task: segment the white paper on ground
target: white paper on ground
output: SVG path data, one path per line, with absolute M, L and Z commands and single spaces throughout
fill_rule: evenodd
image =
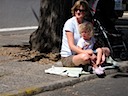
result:
M 89 72 L 83 72 L 83 69 L 80 67 L 57 67 L 53 66 L 50 68 L 45 70 L 45 73 L 54 74 L 64 76 L 74 77 L 78 77 L 82 74 L 89 74 Z

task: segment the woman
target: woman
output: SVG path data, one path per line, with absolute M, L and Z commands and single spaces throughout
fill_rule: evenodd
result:
M 79 24 L 83 23 L 83 21 L 84 23 L 86 18 L 86 20 L 90 20 L 92 19 L 88 18 L 90 15 L 90 10 L 88 4 L 85 0 L 78 0 L 74 5 L 71 10 L 73 17 L 67 20 L 65 24 L 64 23 L 63 34 L 62 42 L 61 51 L 60 53 L 62 58 L 61 59 L 63 66 L 68 67 L 72 67 L 76 66 L 85 65 L 90 63 L 90 55 L 94 54 L 93 53 L 93 50 L 90 49 L 86 50 L 79 49 L 76 45 L 79 39 L 80 39 L 80 35 L 78 29 Z M 102 59 L 102 62 L 106 61 L 104 60 L 106 59 Z

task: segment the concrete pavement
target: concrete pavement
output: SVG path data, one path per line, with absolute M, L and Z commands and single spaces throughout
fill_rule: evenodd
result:
M 90 80 L 96 78 L 98 78 L 95 74 L 83 75 L 78 78 L 74 78 L 70 77 L 55 75 L 47 74 L 43 71 L 46 69 L 50 68 L 53 64 L 42 65 L 35 62 L 26 62 L 10 61 L 6 61 L 8 62 L 0 63 L 0 96 L 29 96 L 40 93 L 41 92 L 48 91 L 63 87 L 72 85 L 83 81 Z M 123 71 L 127 71 L 128 67 L 128 61 L 123 61 L 125 62 L 120 62 L 121 66 L 120 69 Z M 119 70 L 113 69 L 109 70 L 106 70 L 106 75 L 111 74 L 112 74 L 118 71 Z M 6 60 L 11 59 L 7 57 L 0 57 L 1 61 L 2 60 L 6 58 Z M 60 62 L 58 62 L 54 65 L 57 66 L 60 64 Z

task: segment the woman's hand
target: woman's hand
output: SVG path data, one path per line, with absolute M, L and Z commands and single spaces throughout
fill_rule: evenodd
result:
M 93 54 L 93 50 L 92 49 L 88 49 L 84 51 L 87 51 L 85 52 L 92 56 Z
M 94 66 L 96 63 L 97 56 L 94 54 L 93 54 L 90 56 L 91 62 Z

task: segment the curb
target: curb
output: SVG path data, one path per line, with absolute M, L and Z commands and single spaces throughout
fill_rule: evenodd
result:
M 98 78 L 98 76 L 94 74 L 90 74 L 92 75 L 82 75 L 81 77 L 77 78 L 70 78 L 64 79 L 60 81 L 56 81 L 48 84 L 46 85 L 37 85 L 26 88 L 12 91 L 0 94 L 0 96 L 29 96 L 38 94 L 42 92 L 55 90 L 56 89 L 68 86 L 71 86 L 77 83 L 83 82 L 84 81 L 88 81 L 93 79 Z M 119 68 L 121 70 L 113 69 L 109 70 L 105 70 L 105 75 L 113 74 L 120 71 L 123 72 L 128 72 L 128 65 L 124 65 Z

